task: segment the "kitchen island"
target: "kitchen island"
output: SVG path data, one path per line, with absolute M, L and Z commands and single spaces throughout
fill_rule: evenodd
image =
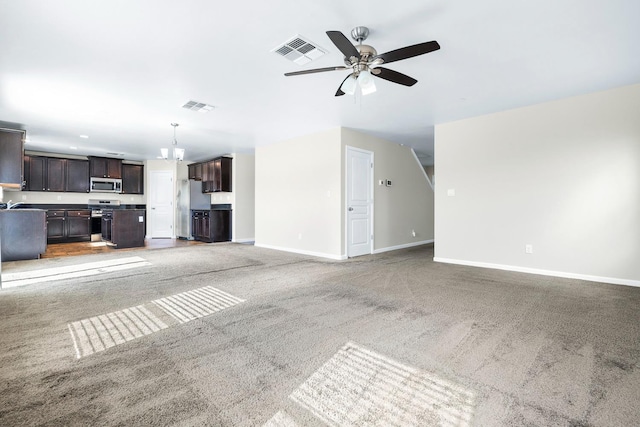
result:
M 0 234 L 2 238 L 0 243 L 1 257 L 2 262 L 32 259 L 37 259 L 46 251 L 47 241 L 46 211 L 39 209 L 4 209 L 0 211 Z
M 142 209 L 104 209 L 102 212 L 102 240 L 116 248 L 120 248 L 143 247 L 146 230 L 146 210 Z

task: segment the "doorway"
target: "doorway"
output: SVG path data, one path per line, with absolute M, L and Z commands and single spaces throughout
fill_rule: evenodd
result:
M 373 152 L 348 146 L 346 146 L 346 199 L 346 231 L 347 257 L 353 257 L 373 253 Z
M 149 228 L 148 233 L 150 238 L 170 238 L 175 237 L 173 232 L 174 214 L 173 204 L 174 192 L 174 175 L 172 171 L 150 171 L 150 180 L 148 188 L 149 193 L 148 202 Z

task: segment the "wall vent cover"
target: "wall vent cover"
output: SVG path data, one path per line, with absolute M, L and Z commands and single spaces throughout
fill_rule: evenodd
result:
M 326 54 L 326 51 L 320 48 L 317 44 L 312 42 L 300 35 L 296 35 L 284 43 L 280 44 L 271 51 L 280 55 L 299 65 L 304 65 Z
M 207 112 L 212 111 L 215 107 L 211 105 L 204 103 L 196 101 L 191 100 L 187 102 L 181 107 L 192 111 L 201 112 Z

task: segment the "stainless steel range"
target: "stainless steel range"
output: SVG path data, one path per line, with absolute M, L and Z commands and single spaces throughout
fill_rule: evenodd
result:
M 88 206 L 91 211 L 91 241 L 101 241 L 102 233 L 102 223 L 103 209 L 107 209 L 116 207 L 120 206 L 120 200 L 96 199 L 89 199 Z

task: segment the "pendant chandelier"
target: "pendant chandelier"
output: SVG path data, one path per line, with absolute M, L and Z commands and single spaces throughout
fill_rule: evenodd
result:
M 173 126 L 174 132 L 172 144 L 174 146 L 173 151 L 173 159 L 177 161 L 182 161 L 184 157 L 185 150 L 182 148 L 178 148 L 177 145 L 176 132 L 176 128 L 180 125 L 177 123 L 171 123 L 172 128 Z M 161 148 L 161 158 L 167 160 L 168 158 L 169 150 L 166 148 Z

